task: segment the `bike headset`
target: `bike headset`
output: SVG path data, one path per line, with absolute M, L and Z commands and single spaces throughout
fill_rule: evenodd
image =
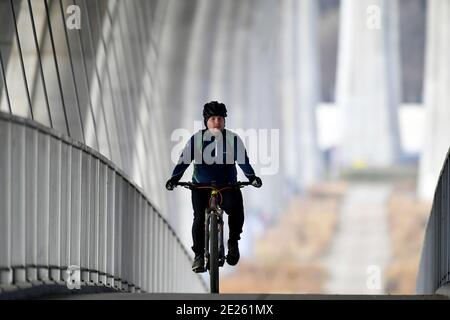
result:
M 216 196 L 214 195 L 219 194 L 220 198 L 219 206 L 220 204 L 221 206 L 223 199 L 223 195 L 222 197 L 221 191 L 228 189 L 232 189 L 234 187 L 224 187 L 220 189 L 216 189 L 215 187 L 209 186 L 204 186 L 200 187 L 196 187 L 199 189 L 212 189 L 211 196 Z M 209 202 L 209 206 L 211 206 L 211 198 L 210 196 Z

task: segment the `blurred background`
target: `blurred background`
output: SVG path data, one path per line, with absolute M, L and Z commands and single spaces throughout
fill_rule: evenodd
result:
M 404 294 L 414 294 L 424 234 L 438 177 L 448 149 L 450 109 L 450 68 L 449 64 L 450 0 L 145 0 L 50 1 L 0 0 L 0 111 L 37 121 L 96 150 L 114 163 L 141 188 L 171 225 L 186 247 L 191 247 L 192 210 L 189 191 L 180 190 L 170 193 L 163 188 L 174 165 L 177 129 L 185 129 L 190 135 L 200 128 L 203 104 L 215 99 L 227 105 L 226 127 L 232 130 L 267 129 L 258 132 L 257 140 L 244 140 L 255 169 L 265 185 L 260 189 L 247 188 L 243 191 L 246 217 L 241 243 L 241 261 L 237 267 L 223 267 L 222 292 Z M 182 180 L 189 180 L 192 172 L 188 170 Z

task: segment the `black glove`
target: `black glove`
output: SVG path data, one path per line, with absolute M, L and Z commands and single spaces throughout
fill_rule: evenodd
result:
M 172 179 L 169 179 L 166 183 L 166 189 L 170 191 L 174 189 L 176 185 L 177 181 L 176 181 L 171 178 Z
M 262 185 L 262 181 L 259 177 L 255 176 L 250 180 L 250 181 L 252 185 L 253 186 L 257 188 L 260 188 Z

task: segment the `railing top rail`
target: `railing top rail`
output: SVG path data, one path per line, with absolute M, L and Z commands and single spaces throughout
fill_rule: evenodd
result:
M 145 195 L 144 191 L 129 178 L 127 174 L 110 160 L 97 151 L 70 137 L 61 133 L 54 129 L 41 124 L 33 120 L 0 111 L 0 120 L 18 124 L 32 128 L 62 141 L 85 152 L 98 159 L 108 166 L 130 184 L 147 202 L 155 211 L 156 213 L 168 227 L 186 255 L 190 256 L 186 248 L 167 219 L 161 215 L 161 210 Z

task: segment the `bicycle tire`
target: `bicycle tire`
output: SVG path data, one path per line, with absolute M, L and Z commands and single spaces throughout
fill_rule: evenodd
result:
M 212 212 L 210 220 L 210 239 L 209 237 L 210 243 L 209 242 L 210 250 L 210 257 L 209 261 L 210 271 L 210 287 L 211 293 L 219 293 L 219 262 L 218 239 L 218 221 L 216 213 Z

